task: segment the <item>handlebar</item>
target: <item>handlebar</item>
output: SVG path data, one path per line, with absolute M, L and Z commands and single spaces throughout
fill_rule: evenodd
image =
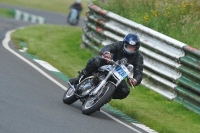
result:
M 129 63 L 128 63 L 126 58 L 122 58 L 121 60 L 117 61 L 111 60 L 113 59 L 108 59 L 102 56 L 102 58 L 113 64 L 117 65 L 121 64 L 121 63 L 125 65 L 129 65 Z
M 128 67 L 127 67 L 128 68 L 130 72 L 131 71 L 130 69 L 133 69 L 133 65 L 128 63 L 126 58 L 123 58 L 121 60 L 115 62 L 114 60 L 108 59 L 102 56 L 103 59 L 107 60 L 107 61 L 109 61 L 109 62 L 118 66 L 119 64 L 121 64 L 121 63 L 125 65 L 128 65 Z M 133 89 L 135 89 L 133 84 L 131 83 L 131 86 Z M 130 78 L 128 77 L 128 80 L 130 80 Z M 130 67 L 129 69 L 128 67 Z M 130 66 L 129 66 L 130 65 Z
M 102 58 L 106 60 L 110 63 L 117 65 L 120 65 L 118 63 L 111 59 L 106 58 L 102 56 Z

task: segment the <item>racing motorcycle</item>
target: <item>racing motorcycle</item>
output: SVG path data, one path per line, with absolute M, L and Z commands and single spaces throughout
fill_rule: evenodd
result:
M 79 99 L 82 103 L 82 113 L 86 115 L 89 115 L 95 112 L 101 108 L 102 106 L 110 101 L 115 90 L 122 80 L 129 76 L 133 70 L 133 65 L 127 63 L 127 59 L 123 57 L 123 59 L 117 61 L 109 60 L 109 65 L 105 65 L 98 68 L 98 70 L 91 75 L 83 79 L 81 77 L 77 85 L 73 85 L 68 82 L 69 86 L 65 93 L 64 92 L 63 101 L 64 103 L 69 105 L 73 103 Z

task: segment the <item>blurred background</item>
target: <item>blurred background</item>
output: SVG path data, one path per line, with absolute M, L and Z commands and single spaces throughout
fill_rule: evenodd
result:
M 46 1 L 36 0 L 32 1 L 22 0 L 0 0 L 1 8 L 4 5 L 10 5 L 19 6 L 28 7 L 36 9 L 44 10 L 49 11 L 61 13 L 69 13 L 69 7 L 75 2 L 77 1 L 75 0 L 49 0 L 48 2 Z M 84 16 L 86 11 L 87 11 L 87 4 L 90 2 L 87 0 L 81 0 L 82 6 L 83 6 L 83 10 L 81 14 L 83 16 Z M 0 12 L 2 12 L 1 10 Z

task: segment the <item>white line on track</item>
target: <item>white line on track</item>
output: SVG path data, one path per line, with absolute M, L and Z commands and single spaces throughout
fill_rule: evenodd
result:
M 121 124 L 136 132 L 139 133 L 143 133 L 138 130 L 128 125 L 121 121 L 109 114 L 104 111 L 101 110 L 101 112 L 112 119 Z
M 25 58 L 13 50 L 9 47 L 10 35 L 16 30 L 11 30 L 13 31 L 9 31 L 7 32 L 5 37 L 3 41 L 2 42 L 3 46 L 9 51 L 22 60 L 31 66 L 42 74 L 50 80 L 56 84 L 60 87 L 65 90 L 67 90 L 67 88 L 57 81 L 50 76 L 41 69 L 31 62 L 29 61 Z M 125 126 L 134 131 L 138 133 L 143 133 L 138 130 L 128 125 L 116 118 L 109 114 L 104 111 L 101 110 L 101 112 L 115 121 Z
M 3 46 L 9 51 L 15 55 L 19 58 L 24 61 L 28 64 L 34 68 L 50 80 L 56 84 L 60 87 L 65 90 L 67 90 L 67 88 L 57 81 L 50 76 L 41 69 L 34 64 L 29 61 L 19 54 L 17 53 L 9 47 L 9 44 L 8 46 L 10 39 L 10 35 L 16 30 L 11 30 L 13 31 L 8 31 L 6 34 L 6 36 L 2 42 Z

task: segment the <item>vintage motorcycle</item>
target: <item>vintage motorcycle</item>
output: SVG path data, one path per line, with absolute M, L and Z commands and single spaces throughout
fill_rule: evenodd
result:
M 67 22 L 71 25 L 77 25 L 79 20 L 78 19 L 78 10 L 76 9 L 71 9 L 69 16 L 67 18 Z
M 102 106 L 110 101 L 115 90 L 122 80 L 126 78 L 133 70 L 133 65 L 127 63 L 127 59 L 123 57 L 123 59 L 117 61 L 109 60 L 110 61 L 109 65 L 105 65 L 100 67 L 99 69 L 90 76 L 87 77 L 83 79 L 80 79 L 78 84 L 74 86 L 75 85 L 71 85 L 68 81 L 69 86 L 68 90 L 64 93 L 63 100 L 64 103 L 69 105 L 73 103 L 79 99 L 82 101 L 82 113 L 86 115 L 89 115 L 100 109 Z

